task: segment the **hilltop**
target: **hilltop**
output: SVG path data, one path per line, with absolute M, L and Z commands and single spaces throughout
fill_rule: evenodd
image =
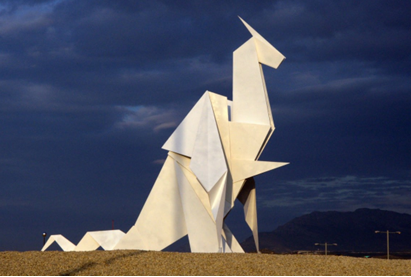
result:
M 259 233 L 260 245 L 260 249 L 268 249 L 278 253 L 283 253 L 304 250 L 314 251 L 318 249 L 323 249 L 323 246 L 315 246 L 314 243 L 336 243 L 339 245 L 330 247 L 329 251 L 366 252 L 382 252 L 386 251 L 386 234 L 375 234 L 375 230 L 384 231 L 401 231 L 400 235 L 390 235 L 390 251 L 394 252 L 411 251 L 411 215 L 377 209 L 369 209 L 363 208 L 350 212 L 339 212 L 335 211 L 321 212 L 314 212 L 296 218 L 270 232 L 263 232 Z M 241 244 L 246 252 L 255 251 L 254 243 L 251 236 Z

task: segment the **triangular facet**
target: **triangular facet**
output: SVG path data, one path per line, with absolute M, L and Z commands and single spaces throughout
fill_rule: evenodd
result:
M 171 151 L 169 151 L 168 154 L 168 156 L 172 158 L 175 161 L 181 166 L 185 168 L 191 172 L 190 166 L 191 158 L 181 155 L 177 153 L 175 153 Z
M 233 181 L 235 182 L 252 177 L 257 175 L 274 169 L 288 164 L 290 163 L 278 162 L 255 161 L 243 160 L 232 160 L 232 171 Z
M 225 173 L 209 193 L 211 208 L 213 216 L 215 220 L 217 233 L 217 237 L 219 238 L 219 247 L 222 247 L 221 238 L 221 231 L 222 231 L 225 208 L 226 185 L 227 183 L 227 173 Z
M 192 188 L 208 213 L 209 213 L 210 217 L 214 219 L 211 209 L 210 200 L 209 201 L 209 196 L 203 187 L 198 181 L 196 177 L 190 169 L 181 165 L 179 161 L 176 161 L 177 165 L 181 167 L 181 171 L 183 172 L 187 180 L 190 184 Z
M 207 98 L 208 101 L 208 94 L 206 91 L 203 95 L 172 134 L 165 143 L 162 148 L 171 151 L 178 153 L 185 156 L 191 157 L 194 146 L 195 141 L 197 134 L 198 127 L 203 113 L 204 102 Z
M 227 170 L 226 161 L 214 115 L 209 96 L 205 98 L 203 111 L 196 136 L 190 164 L 190 168 L 195 175 L 206 190 L 209 192 Z
M 233 183 L 232 197 L 231 206 L 232 208 L 234 205 L 234 203 L 238 196 L 245 182 L 245 179 L 241 179 L 241 180 L 234 182 Z
M 112 250 L 125 234 L 125 233 L 120 230 L 107 230 L 105 231 L 98 231 L 88 232 L 99 245 L 105 250 Z
M 159 251 L 178 240 L 187 234 L 186 224 L 185 224 L 182 205 L 178 188 L 175 165 L 174 160 L 169 156 L 166 160 L 137 220 L 135 225 L 119 242 L 114 249 L 138 249 Z M 141 241 L 140 237 L 145 239 Z M 164 230 L 168 230 L 166 233 Z
M 74 251 L 91 251 L 95 250 L 100 246 L 96 240 L 87 232 L 80 241 L 77 245 Z
M 181 201 L 183 207 L 184 213 L 183 215 L 186 223 L 191 252 L 218 252 L 219 246 L 216 231 L 216 226 L 214 220 L 211 218 L 190 184 L 180 166 L 176 165 L 176 173 Z
M 41 250 L 41 251 L 45 251 L 53 242 L 56 242 L 60 247 L 63 251 L 72 251 L 74 250 L 76 246 L 62 235 L 58 234 L 59 235 L 51 235 Z
M 232 159 L 243 160 L 255 160 L 267 136 L 271 126 L 265 125 L 244 123 L 230 122 L 229 126 L 230 132 L 231 144 L 230 142 L 231 151 L 231 155 Z
M 154 250 L 150 244 L 150 243 L 144 235 L 139 232 L 139 228 L 135 225 L 133 225 L 130 229 L 122 238 L 116 245 L 113 249 L 114 250 L 138 249 L 141 250 Z M 158 250 L 162 250 L 160 249 L 155 249 Z

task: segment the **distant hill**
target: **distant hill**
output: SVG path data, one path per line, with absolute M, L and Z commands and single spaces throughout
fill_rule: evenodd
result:
M 384 231 L 401 231 L 400 235 L 395 234 L 390 236 L 390 252 L 411 251 L 411 215 L 376 209 L 370 209 L 362 208 L 352 212 L 337 212 L 333 211 L 325 212 L 313 212 L 309 214 L 298 217 L 279 227 L 271 232 L 263 232 L 259 234 L 260 244 L 260 249 L 269 249 L 277 253 L 281 253 L 302 250 L 308 250 L 313 251 L 318 249 L 323 250 L 324 246 L 315 246 L 314 243 L 336 243 L 339 245 L 328 247 L 329 251 L 372 252 L 382 252 L 386 251 L 386 234 L 375 234 L 375 230 Z M 246 252 L 250 252 L 255 251 L 253 238 L 250 237 L 241 244 Z

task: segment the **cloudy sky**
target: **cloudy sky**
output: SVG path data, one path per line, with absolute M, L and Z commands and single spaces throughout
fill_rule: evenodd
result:
M 39 250 L 42 246 L 42 233 L 62 234 L 76 244 L 86 231 L 111 229 L 112 225 L 126 232 L 134 223 L 168 153 L 160 148 L 206 89 L 231 98 L 232 52 L 251 37 L 237 16 L 241 17 L 285 55 L 286 59 L 277 70 L 264 68 L 276 129 L 260 160 L 291 162 L 288 166 L 264 174 L 256 178 L 260 231 L 269 231 L 297 216 L 314 211 L 350 211 L 364 207 L 411 213 L 411 144 L 410 140 L 411 88 L 411 1 L 304 1 L 300 0 L 256 1 L 184 1 L 22 0 L 0 0 L 0 250 Z M 238 203 L 229 218 L 229 225 L 240 241 L 252 234 L 243 222 L 242 207 Z

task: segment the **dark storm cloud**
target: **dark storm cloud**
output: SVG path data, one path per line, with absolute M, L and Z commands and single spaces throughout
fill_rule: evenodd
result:
M 135 220 L 156 178 L 166 154 L 160 147 L 206 89 L 231 98 L 232 52 L 250 37 L 238 18 L 238 14 L 287 57 L 278 70 L 263 67 L 277 130 L 262 155 L 261 160 L 291 161 L 290 165 L 256 178 L 261 230 L 269 230 L 295 216 L 315 210 L 347 210 L 363 206 L 390 209 L 402 212 L 411 212 L 407 203 L 411 162 L 409 154 L 411 150 L 409 125 L 411 45 L 411 20 L 408 14 L 411 4 L 407 2 L 375 1 L 371 3 L 354 1 L 125 1 L 19 0 L 0 2 L 0 182 L 2 189 L 0 196 L 0 217 L 9 223 L 1 231 L 0 237 L 16 235 L 11 242 L 0 240 L 0 249 L 37 249 L 42 246 L 33 242 L 46 227 L 50 232 L 65 234 L 76 243 L 85 231 L 111 228 L 111 219 L 116 219 L 117 227 L 127 232 Z M 19 237 L 27 237 L 26 243 L 18 245 Z M 229 216 L 243 218 L 240 212 L 235 211 Z M 238 232 L 239 240 L 250 234 Z
M 87 93 L 91 101 L 142 102 L 151 101 L 152 97 L 142 97 L 142 93 L 135 93 L 136 88 L 146 95 L 162 95 L 161 99 L 171 100 L 167 96 L 189 95 L 188 87 L 197 88 L 191 80 L 205 78 L 203 70 L 189 76 L 191 62 L 198 62 L 202 64 L 208 61 L 212 67 L 216 67 L 215 61 L 229 63 L 231 52 L 235 46 L 231 40 L 233 32 L 239 38 L 240 31 L 230 32 L 214 25 L 221 24 L 222 12 L 199 13 L 209 6 L 203 3 L 180 6 L 176 4 L 168 5 L 160 2 L 147 5 L 128 3 L 111 4 L 104 2 L 84 1 L 75 5 L 69 0 L 55 3 L 53 12 L 45 11 L 35 19 L 26 19 L 30 24 L 15 24 L 18 32 L 13 32 L 16 42 L 12 45 L 15 52 L 24 45 L 25 55 L 19 55 L 23 61 L 12 64 L 27 64 L 28 60 L 36 70 L 26 69 L 31 81 L 53 83 L 57 83 L 71 89 L 72 98 L 79 97 L 79 101 L 83 101 L 79 93 Z M 286 43 L 287 48 L 295 44 L 301 44 L 306 49 L 297 49 L 288 58 L 292 63 L 296 58 L 313 56 L 315 61 L 343 59 L 358 59 L 378 63 L 384 60 L 381 54 L 386 55 L 388 51 L 409 57 L 409 38 L 407 30 L 403 30 L 393 23 L 382 29 L 373 26 L 394 20 L 384 13 L 386 20 L 376 16 L 367 16 L 359 17 L 355 20 L 349 11 L 353 9 L 353 5 L 348 5 L 318 9 L 322 5 L 296 3 L 273 2 L 256 8 L 265 7 L 262 17 L 271 23 L 274 19 L 284 25 L 272 29 L 294 34 L 292 38 L 272 38 L 279 44 Z M 368 37 L 386 44 L 382 45 L 383 51 L 376 49 L 376 41 L 368 41 L 361 32 L 369 32 Z M 405 38 L 397 37 L 386 39 L 394 31 L 403 33 Z M 184 67 L 186 71 L 168 77 L 168 73 Z M 230 5 L 219 4 L 215 10 L 230 10 Z M 100 90 L 100 95 L 89 95 L 93 88 Z M 359 13 L 364 12 L 366 8 L 360 7 L 354 10 Z M 230 77 L 230 69 L 224 69 L 226 77 Z M 168 88 L 171 92 L 164 96 L 164 91 Z M 372 67 L 376 70 L 380 69 L 378 64 Z M 358 22 L 365 26 L 358 29 Z M 341 43 L 341 36 L 348 38 Z M 268 24 L 264 24 L 262 30 L 266 30 Z M 161 79 L 165 85 L 157 85 Z M 227 40 L 233 46 L 227 47 Z M 367 58 L 370 53 L 378 53 Z M 400 43 L 401 50 L 395 45 Z M 337 12 L 343 16 L 334 16 Z M 186 84 L 184 88 L 177 84 Z M 210 68 L 203 68 L 210 73 Z M 397 15 L 396 20 L 402 22 Z M 321 30 L 321 26 L 329 31 Z M 292 28 L 293 24 L 299 28 Z M 77 93 L 72 92 L 73 87 Z
M 149 103 L 168 101 L 182 93 L 191 97 L 190 87 L 194 89 L 205 90 L 201 84 L 221 75 L 220 70 L 228 78 L 231 71 L 226 65 L 216 72 L 216 61 L 221 60 L 215 50 L 219 49 L 218 36 L 205 38 L 207 25 L 193 23 L 191 18 L 178 13 L 170 12 L 170 8 L 160 3 L 157 7 L 139 9 L 121 13 L 122 9 L 110 9 L 101 3 L 92 6 L 92 2 L 71 3 L 63 1 L 50 8 L 38 9 L 40 13 L 32 13 L 30 9 L 24 6 L 15 12 L 7 15 L 11 19 L 2 27 L 5 48 L 4 55 L 9 66 L 4 68 L 3 75 L 12 80 L 16 78 L 42 85 L 56 85 L 61 91 L 59 95 L 65 101 L 74 101 L 84 103 Z M 227 62 L 230 55 L 225 53 Z
M 411 21 L 407 11 L 411 7 L 410 3 L 406 3 L 382 1 L 375 1 L 371 4 L 366 2 L 350 1 L 327 2 L 323 1 L 311 1 L 307 2 L 299 1 L 279 1 L 270 8 L 264 9 L 263 16 L 255 14 L 255 20 L 262 25 L 274 26 L 281 38 L 287 42 L 287 46 L 294 50 L 305 51 L 304 58 L 313 61 L 348 59 L 367 60 L 382 62 L 388 60 L 402 60 L 409 57 L 411 51 L 409 47 L 411 40 L 409 36 L 409 25 Z M 288 35 L 292 33 L 292 38 Z

